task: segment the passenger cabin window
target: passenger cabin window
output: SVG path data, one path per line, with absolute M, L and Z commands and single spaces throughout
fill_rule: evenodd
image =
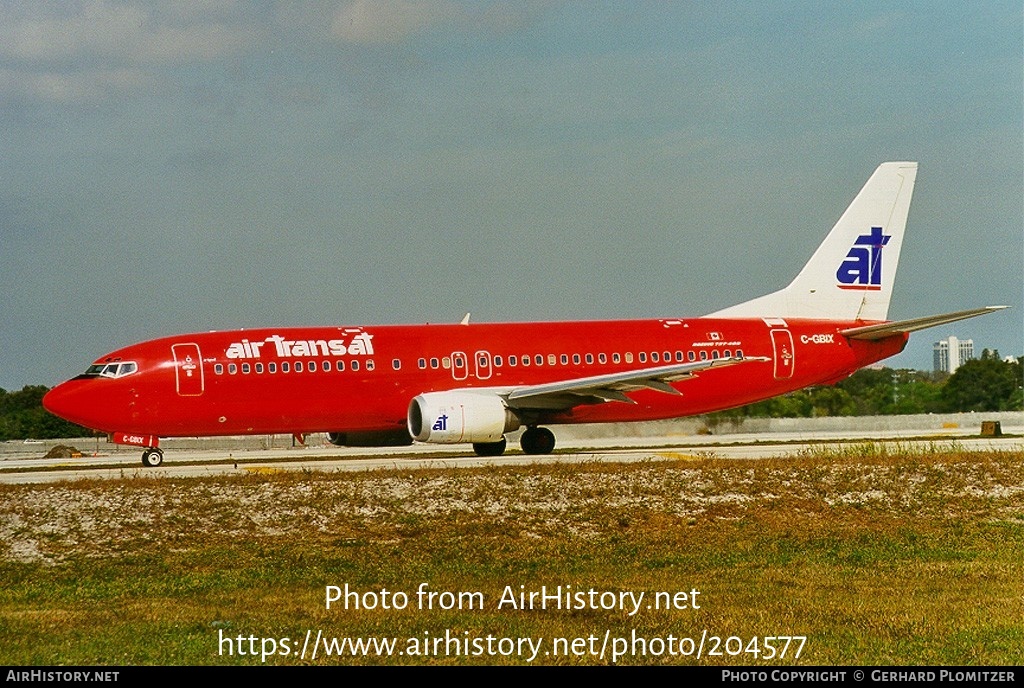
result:
M 371 359 L 366 361 L 365 365 L 366 371 L 370 371 L 374 370 L 375 366 L 375 362 Z
M 360 365 L 358 360 L 353 360 L 350 365 L 350 369 L 353 371 L 357 371 L 360 369 Z
M 337 360 L 336 363 L 336 370 L 339 372 L 343 372 L 345 369 L 345 362 L 342 360 Z
M 392 363 L 393 369 L 397 371 L 401 369 L 401 363 L 400 359 L 392 359 Z

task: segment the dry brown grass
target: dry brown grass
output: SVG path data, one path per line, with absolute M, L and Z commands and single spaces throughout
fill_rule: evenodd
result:
M 335 636 L 458 634 L 538 637 L 640 634 L 647 637 L 717 635 L 807 635 L 800 663 L 963 664 L 1020 664 L 1024 637 L 1024 452 L 915 451 L 866 447 L 752 462 L 703 459 L 664 463 L 553 465 L 500 469 L 392 471 L 363 474 L 286 473 L 196 480 L 133 480 L 0 488 L 2 661 L 6 663 L 253 663 L 253 658 L 217 655 L 217 634 L 299 638 L 309 629 Z M 495 610 L 503 586 L 522 584 L 648 592 L 701 589 L 701 610 L 643 611 L 632 618 L 618 611 Z M 327 611 L 324 606 L 324 585 L 350 585 L 363 591 L 413 591 L 424 581 L 434 590 L 483 592 L 489 603 L 483 611 Z M 330 663 L 424 663 L 425 659 L 405 657 L 321 660 Z M 695 658 L 626 656 L 619 663 L 695 662 Z M 587 655 L 538 658 L 547 663 L 608 663 Z M 429 661 L 523 663 L 520 657 L 448 658 Z M 700 662 L 757 664 L 759 656 L 703 657 Z

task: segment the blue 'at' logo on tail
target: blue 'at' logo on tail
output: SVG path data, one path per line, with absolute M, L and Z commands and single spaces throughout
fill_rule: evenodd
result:
M 892 235 L 883 235 L 881 227 L 872 227 L 869 233 L 857 237 L 845 260 L 841 264 L 837 271 L 838 287 L 843 289 L 864 290 L 880 290 L 882 278 L 882 249 L 890 239 Z

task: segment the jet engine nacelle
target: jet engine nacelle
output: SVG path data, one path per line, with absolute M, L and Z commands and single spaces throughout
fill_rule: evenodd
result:
M 410 404 L 407 416 L 409 434 L 418 441 L 435 443 L 488 443 L 500 441 L 505 433 L 517 429 L 521 424 L 519 418 L 505 405 L 504 401 L 492 392 L 454 391 L 425 393 L 415 397 Z

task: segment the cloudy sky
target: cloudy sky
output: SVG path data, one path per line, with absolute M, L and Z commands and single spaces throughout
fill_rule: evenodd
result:
M 354 324 L 457 321 L 469 310 L 478 321 L 696 316 L 788 284 L 878 163 L 889 159 L 921 162 L 890 318 L 908 318 L 984 305 L 1010 304 L 1013 310 L 917 334 L 892 366 L 930 368 L 932 342 L 951 333 L 1005 353 L 1024 354 L 1024 105 L 1024 34 L 1020 2 L 704 3 L 373 1 L 329 2 L 0 2 L 0 388 L 54 383 L 78 373 L 104 352 L 143 339 L 183 332 L 267 325 Z

